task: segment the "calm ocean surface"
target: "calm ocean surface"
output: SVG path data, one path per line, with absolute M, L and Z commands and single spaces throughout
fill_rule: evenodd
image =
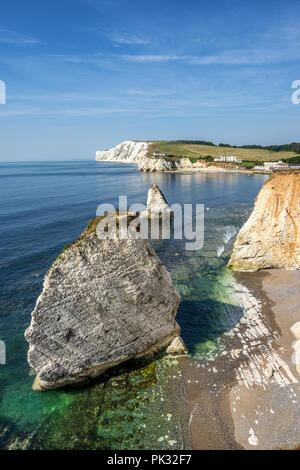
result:
M 146 203 L 147 189 L 156 182 L 170 203 L 205 203 L 205 245 L 201 251 L 184 251 L 184 241 L 156 241 L 152 244 L 170 272 L 182 299 L 177 318 L 182 328 L 182 335 L 194 360 L 212 359 L 222 351 L 222 304 L 219 293 L 226 289 L 226 279 L 231 275 L 226 266 L 236 232 L 246 220 L 253 207 L 253 201 L 267 176 L 261 175 L 201 173 L 195 174 L 139 174 L 135 166 L 87 161 L 86 162 L 0 163 L 0 296 L 0 339 L 6 343 L 6 364 L 0 364 L 0 448 L 61 449 L 182 448 L 184 444 L 179 437 L 180 403 L 177 408 L 173 385 L 165 379 L 177 373 L 177 361 L 164 356 L 149 364 L 137 365 L 131 368 L 126 365 L 102 377 L 92 385 L 73 390 L 55 391 L 39 393 L 31 390 L 33 378 L 26 360 L 28 346 L 23 335 L 30 322 L 30 314 L 41 291 L 44 275 L 63 247 L 78 237 L 101 203 L 111 203 L 117 206 L 119 195 L 128 195 L 128 203 Z

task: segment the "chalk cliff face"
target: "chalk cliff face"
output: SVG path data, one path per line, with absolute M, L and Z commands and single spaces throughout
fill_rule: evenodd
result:
M 128 163 L 136 163 L 142 160 L 146 156 L 148 149 L 148 143 L 144 142 L 130 141 L 125 141 L 110 149 L 109 150 L 99 151 L 96 152 L 95 161 L 106 161 Z
M 294 173 L 285 174 L 279 173 L 271 176 L 266 182 L 257 197 L 254 210 L 249 219 L 239 232 L 233 250 L 229 265 L 237 270 L 249 270 L 253 271 L 268 268 L 300 269 L 300 174 Z
M 132 358 L 147 356 L 164 349 L 181 333 L 175 317 L 180 299 L 174 287 L 170 276 L 147 240 L 131 238 L 120 239 L 118 234 L 112 239 L 101 239 L 97 236 L 96 227 L 99 221 L 108 221 L 108 216 L 92 220 L 78 240 L 67 247 L 56 260 L 45 277 L 43 290 L 32 313 L 31 324 L 24 335 L 30 344 L 28 361 L 37 373 L 33 388 L 37 390 L 52 389 L 71 384 L 81 383 L 99 375 L 109 368 Z M 136 221 L 136 216 L 131 216 L 129 220 Z

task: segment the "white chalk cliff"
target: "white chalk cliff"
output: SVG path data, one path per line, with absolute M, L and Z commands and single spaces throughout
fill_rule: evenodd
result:
M 148 149 L 148 142 L 129 141 L 125 141 L 110 149 L 96 152 L 95 160 L 98 161 L 116 162 L 129 163 L 136 163 L 140 162 L 144 157 L 145 159 Z

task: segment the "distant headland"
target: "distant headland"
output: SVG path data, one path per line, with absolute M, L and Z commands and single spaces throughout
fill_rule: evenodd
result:
M 130 140 L 121 143 L 110 149 L 96 152 L 95 160 L 136 164 L 139 171 L 147 172 L 180 171 L 239 171 L 270 172 L 278 170 L 300 169 L 300 143 L 294 143 L 283 145 L 272 145 L 268 146 L 252 145 L 235 146 L 221 143 L 217 145 L 212 142 L 200 140 L 154 141 L 136 141 Z

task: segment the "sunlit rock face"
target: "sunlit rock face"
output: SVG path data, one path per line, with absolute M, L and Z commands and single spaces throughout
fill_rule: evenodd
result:
M 156 184 L 151 186 L 148 192 L 147 203 L 147 211 L 145 211 L 141 214 L 143 217 L 156 218 L 162 218 L 166 217 L 171 218 L 172 214 L 170 207 L 167 202 L 163 194 Z
M 24 335 L 29 343 L 28 363 L 37 373 L 33 388 L 37 390 L 51 389 L 87 381 L 99 375 L 109 368 L 132 358 L 147 357 L 166 348 L 180 333 L 180 328 L 175 319 L 180 299 L 169 274 L 147 240 L 130 235 L 124 239 L 120 239 L 118 229 L 125 216 L 117 218 L 117 229 L 114 238 L 100 239 L 97 233 L 99 224 L 108 221 L 109 215 L 92 220 L 77 241 L 65 248 L 45 276 L 43 290 L 32 313 L 31 324 Z M 136 221 L 132 215 L 128 219 L 130 223 Z
M 300 269 L 300 173 L 279 173 L 271 176 L 266 182 L 257 197 L 254 209 L 249 219 L 240 231 L 235 242 L 229 266 L 241 271 L 253 271 L 267 268 Z
M 144 172 L 153 172 L 174 171 L 187 170 L 192 169 L 203 168 L 204 166 L 202 162 L 197 162 L 193 163 L 187 158 L 168 159 L 162 158 L 151 158 L 147 157 L 140 160 L 137 165 L 139 171 Z
M 178 338 L 174 338 L 174 339 L 170 345 L 168 347 L 166 351 L 167 353 L 175 355 L 184 355 L 188 354 L 188 350 L 184 342 L 181 337 L 176 337 Z
M 177 170 L 177 166 L 174 160 L 168 160 L 161 158 L 145 158 L 143 159 L 142 159 L 138 162 L 137 167 L 138 171 L 145 172 L 156 172 L 169 171 L 173 171 Z
M 96 152 L 95 161 L 106 161 L 126 163 L 137 163 L 145 158 L 147 154 L 148 150 L 148 142 L 129 141 L 125 141 L 110 149 Z

